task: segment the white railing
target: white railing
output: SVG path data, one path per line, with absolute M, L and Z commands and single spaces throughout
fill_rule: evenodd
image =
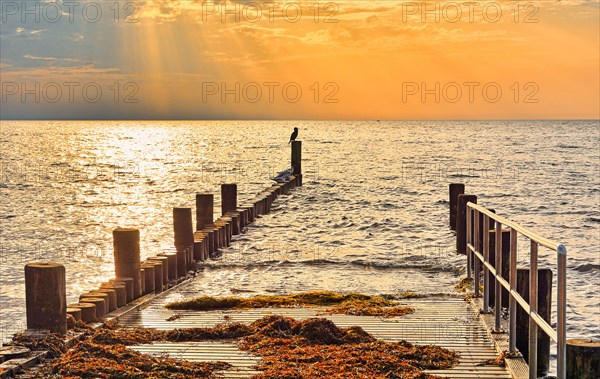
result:
M 517 304 L 529 315 L 529 379 L 537 378 L 537 363 L 538 327 L 548 335 L 557 345 L 557 379 L 566 379 L 566 246 L 540 236 L 518 224 L 472 202 L 467 202 L 467 272 L 468 278 L 474 277 L 474 286 L 475 296 L 479 296 L 479 274 L 481 270 L 480 266 L 483 262 L 484 274 L 484 312 L 489 310 L 489 295 L 490 284 L 488 278 L 490 273 L 495 281 L 495 304 L 494 311 L 496 331 L 501 331 L 501 314 L 502 310 L 501 297 L 502 286 L 509 292 L 509 354 L 517 354 L 516 343 L 516 334 Z M 538 246 L 546 247 L 557 253 L 557 326 L 556 330 L 543 319 L 538 313 Z M 530 240 L 530 249 L 529 304 L 517 291 L 517 237 L 519 233 Z M 508 283 L 502 276 L 502 236 L 503 225 L 510 229 L 510 248 L 509 279 Z M 492 219 L 495 225 L 495 263 L 489 262 L 489 227 Z M 471 267 L 473 261 L 475 275 L 471 275 Z M 478 251 L 479 245 L 483 245 L 483 252 Z M 481 235 L 483 235 L 483 241 L 479 241 Z M 485 227 L 485 233 L 480 229 Z M 482 224 L 479 217 L 483 217 Z

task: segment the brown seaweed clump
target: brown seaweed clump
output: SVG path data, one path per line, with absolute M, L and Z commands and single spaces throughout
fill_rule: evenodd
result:
M 257 368 L 263 373 L 255 375 L 254 379 L 299 379 L 322 378 L 340 379 L 397 378 L 415 378 L 422 379 L 434 377 L 420 371 L 426 369 L 447 369 L 458 363 L 458 355 L 454 352 L 433 345 L 419 346 L 405 341 L 397 342 L 379 341 L 359 327 L 339 328 L 329 320 L 321 318 L 300 321 L 280 316 L 268 316 L 250 325 L 257 332 L 242 339 L 239 347 L 263 357 Z
M 342 379 L 416 378 L 421 379 L 434 377 L 421 372 L 426 369 L 447 369 L 459 362 L 457 353 L 433 345 L 419 346 L 405 341 L 397 342 L 388 342 L 377 339 L 359 327 L 338 328 L 332 321 L 324 318 L 312 318 L 300 321 L 289 317 L 270 315 L 257 320 L 249 325 L 238 323 L 223 323 L 210 328 L 194 328 L 163 331 L 152 329 L 120 329 L 110 326 L 94 331 L 88 331 L 89 337 L 39 371 L 39 378 L 164 378 L 169 379 L 192 378 L 215 378 L 217 372 L 232 367 L 224 362 L 192 363 L 169 358 L 149 356 L 128 348 L 126 346 L 162 341 L 179 342 L 183 341 L 236 340 L 240 348 L 262 358 L 256 369 L 262 372 L 254 376 L 255 379 L 306 379 L 321 378 Z
M 313 291 L 309 292 L 286 295 L 260 295 L 249 298 L 233 297 L 214 298 L 208 295 L 185 301 L 168 303 L 165 308 L 176 310 L 203 310 L 244 309 L 274 307 L 321 306 L 330 306 L 321 314 L 341 314 L 361 316 L 378 316 L 386 318 L 405 315 L 413 312 L 413 308 L 398 306 L 398 302 L 381 296 L 372 296 L 356 293 L 339 293 L 328 291 Z
M 111 345 L 98 344 L 88 341 L 80 343 L 52 364 L 45 372 L 41 372 L 39 378 L 117 378 L 129 378 L 133 379 L 156 378 L 176 379 L 193 378 L 215 378 L 213 371 L 228 369 L 230 365 L 224 362 L 205 362 L 195 363 L 160 357 L 155 357 L 132 350 L 121 344 Z

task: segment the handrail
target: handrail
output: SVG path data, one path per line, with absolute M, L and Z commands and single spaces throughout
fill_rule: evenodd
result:
M 501 331 L 501 314 L 502 310 L 501 287 L 505 288 L 509 294 L 509 354 L 516 354 L 516 310 L 519 305 L 529 316 L 529 379 L 537 379 L 537 355 L 538 327 L 552 339 L 557 345 L 557 379 L 566 379 L 566 246 L 541 236 L 533 232 L 513 221 L 494 213 L 482 206 L 468 201 L 466 216 L 467 267 L 468 277 L 471 277 L 471 262 L 474 267 L 474 280 L 475 296 L 479 296 L 479 277 L 481 270 L 480 264 L 483 264 L 484 274 L 484 307 L 483 311 L 488 312 L 489 301 L 488 296 L 490 284 L 488 278 L 488 273 L 493 276 L 495 283 L 495 303 L 494 312 L 496 333 Z M 556 330 L 538 314 L 538 249 L 540 245 L 548 248 L 557 253 L 557 276 L 558 280 L 557 289 L 557 326 Z M 517 232 L 526 237 L 530 240 L 530 250 L 529 303 L 517 292 L 516 284 L 517 277 Z M 505 280 L 501 274 L 502 270 L 495 267 L 502 267 L 502 241 L 501 234 L 504 226 L 508 226 L 510 231 L 510 260 L 509 281 Z M 495 246 L 496 252 L 495 262 L 489 262 L 489 237 L 491 220 L 495 221 L 496 242 Z M 483 234 L 483 253 L 477 250 L 482 243 L 479 236 L 482 231 L 480 219 L 483 214 L 483 228 L 488 232 Z
M 560 243 L 551 240 L 541 236 L 527 229 L 519 224 L 499 215 L 494 213 L 480 205 L 468 202 L 467 206 L 480 212 L 495 220 L 503 225 L 508 226 L 513 229 L 532 240 L 536 241 L 539 244 L 552 250 L 557 251 Z

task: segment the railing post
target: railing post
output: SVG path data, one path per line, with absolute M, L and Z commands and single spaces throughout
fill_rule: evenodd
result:
M 489 262 L 490 257 L 489 254 L 489 216 L 484 215 L 483 220 L 483 253 L 485 262 Z M 489 313 L 489 293 L 490 289 L 489 276 L 489 270 L 484 263 L 484 288 L 483 313 Z
M 467 207 L 466 212 L 466 219 L 467 229 L 466 233 L 467 245 L 473 243 L 472 238 L 472 232 L 471 228 L 472 222 L 471 223 L 472 215 L 472 209 Z M 467 278 L 470 279 L 472 278 L 472 258 L 473 254 L 467 247 Z M 458 239 L 458 232 L 457 234 L 457 241 Z
M 479 259 L 475 254 L 470 254 L 474 260 L 474 294 L 475 298 L 480 297 L 480 291 L 479 287 L 481 267 L 480 266 L 481 263 Z M 479 221 L 480 216 L 480 212 L 478 210 L 474 210 L 474 220 L 473 224 L 474 226 L 474 231 L 473 231 L 475 242 L 473 245 L 475 247 L 476 251 L 479 250 L 480 242 L 479 240 L 481 233 L 480 234 L 481 225 Z
M 557 278 L 557 361 L 557 379 L 566 379 L 566 266 L 567 252 L 566 248 L 563 244 L 559 244 L 557 248 L 558 269 Z
M 495 323 L 494 330 L 497 334 L 503 332 L 501 324 L 502 302 L 501 290 L 502 288 L 497 278 L 502 276 L 502 225 L 500 222 L 496 222 L 496 228 L 495 239 L 496 243 L 495 254 L 495 268 L 496 272 L 495 285 L 495 302 L 494 309 Z
M 464 194 L 465 189 L 465 185 L 461 183 L 450 183 L 449 186 L 449 223 L 451 230 L 456 230 L 457 205 L 458 196 L 461 194 Z
M 529 290 L 530 290 L 529 299 L 530 309 L 532 313 L 537 313 L 538 309 L 538 245 L 535 241 L 531 241 L 530 253 L 531 257 L 530 263 Z M 537 378 L 537 361 L 538 339 L 538 327 L 536 322 L 529 316 L 529 358 L 528 362 L 529 366 L 530 378 Z
M 516 292 L 517 290 L 517 231 L 511 228 L 510 231 L 510 267 L 509 276 L 510 290 Z M 516 344 L 516 337 L 517 329 L 516 331 L 517 321 L 517 300 L 509 293 L 509 353 L 513 355 L 517 353 Z

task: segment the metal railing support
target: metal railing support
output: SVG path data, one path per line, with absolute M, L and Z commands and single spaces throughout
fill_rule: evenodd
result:
M 501 285 L 498 280 L 498 274 L 501 278 L 502 268 L 502 224 L 496 220 L 495 230 L 496 228 L 495 243 L 495 268 L 496 272 L 495 279 L 495 301 L 494 310 L 495 322 L 494 331 L 498 333 L 502 332 L 501 320 L 502 308 L 502 295 L 501 293 L 502 289 Z
M 566 247 L 562 244 L 557 245 L 558 261 L 558 273 L 557 296 L 557 377 L 559 379 L 566 379 L 566 266 L 567 252 Z
M 510 288 L 510 292 L 517 292 L 517 234 L 516 230 L 511 228 L 510 231 L 510 269 L 509 274 Z M 517 353 L 516 344 L 516 329 L 517 307 L 517 300 L 509 293 L 509 353 L 513 355 Z
M 467 245 L 472 243 L 472 232 L 471 228 L 472 210 L 471 208 L 467 206 L 467 213 L 466 211 L 467 219 L 467 236 L 466 241 L 467 239 Z M 470 279 L 472 278 L 472 274 L 471 270 L 473 257 L 472 251 L 468 248 L 467 249 L 467 278 Z
M 480 260 L 475 258 L 474 265 L 474 297 L 480 297 L 480 291 L 479 287 L 480 279 Z M 476 209 L 474 212 L 474 237 L 475 242 L 474 245 L 476 249 L 479 247 L 480 223 L 479 222 L 479 213 Z
M 483 240 L 484 260 L 489 262 L 489 216 L 484 215 L 483 220 Z M 488 267 L 484 264 L 484 287 L 483 310 L 484 314 L 489 312 L 489 271 Z
M 530 268 L 529 277 L 530 281 L 529 285 L 530 295 L 529 293 L 530 315 L 534 313 L 537 314 L 538 294 L 538 261 L 538 246 L 536 242 L 532 240 L 530 250 Z M 537 324 L 530 316 L 529 321 L 529 352 L 528 354 L 529 358 L 528 362 L 529 366 L 529 376 L 533 379 L 537 378 L 537 368 L 538 332 Z

